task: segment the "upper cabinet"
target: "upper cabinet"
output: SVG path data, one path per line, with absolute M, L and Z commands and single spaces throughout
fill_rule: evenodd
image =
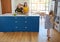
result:
M 58 2 L 57 11 L 57 16 L 60 16 L 60 2 Z

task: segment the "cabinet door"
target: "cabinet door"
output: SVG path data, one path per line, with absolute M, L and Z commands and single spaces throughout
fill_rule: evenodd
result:
M 11 0 L 1 0 L 2 12 L 2 14 L 9 13 L 13 12 L 12 11 L 11 8 Z
M 39 17 L 34 17 L 30 16 L 32 17 L 27 17 L 27 24 L 26 25 L 29 31 L 34 32 L 38 32 L 39 30 Z
M 18 31 L 16 32 L 21 31 L 25 31 L 25 17 L 21 17 L 17 16 L 19 17 L 15 17 L 15 26 L 14 31 Z
M 2 16 L 1 18 L 0 16 L 0 32 L 11 32 L 14 27 L 15 23 L 14 25 L 14 17 L 6 17 Z
M 8 28 L 7 32 L 8 31 L 9 32 L 13 32 L 13 28 L 15 28 L 15 18 L 13 17 L 7 17 L 7 22 L 6 22 L 8 27 L 6 29 Z

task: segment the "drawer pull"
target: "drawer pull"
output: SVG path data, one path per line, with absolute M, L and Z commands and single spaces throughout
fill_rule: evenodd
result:
M 27 21 L 24 22 L 27 23 Z
M 27 29 L 27 27 L 24 28 Z
M 27 17 L 24 18 L 27 19 Z
M 16 28 L 18 28 L 17 25 Z
M 16 24 L 18 21 L 15 21 Z

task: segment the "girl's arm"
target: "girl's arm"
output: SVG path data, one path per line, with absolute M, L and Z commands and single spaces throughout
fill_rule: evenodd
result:
M 53 24 L 55 24 L 53 15 L 51 18 L 50 16 L 50 22 Z

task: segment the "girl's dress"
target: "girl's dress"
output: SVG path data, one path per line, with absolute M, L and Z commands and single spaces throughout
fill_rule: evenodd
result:
M 53 25 L 50 21 L 50 16 L 48 15 L 46 15 L 45 20 L 45 29 L 49 29 L 53 28 Z

